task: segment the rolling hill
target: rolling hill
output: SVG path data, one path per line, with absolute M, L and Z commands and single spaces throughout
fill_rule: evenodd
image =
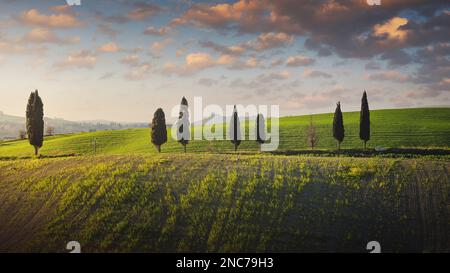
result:
M 377 110 L 371 111 L 372 137 L 368 143 L 369 147 L 381 146 L 386 148 L 395 147 L 443 148 L 448 149 L 450 145 L 450 108 L 419 108 L 413 109 Z M 80 155 L 93 153 L 93 142 L 95 138 L 97 154 L 149 154 L 157 152 L 150 142 L 150 129 L 134 129 L 60 135 L 46 138 L 41 153 L 47 156 L 58 156 L 72 154 Z M 294 117 L 283 117 L 280 121 L 280 151 L 287 151 L 308 149 L 306 141 L 306 133 L 310 120 L 310 116 L 298 116 Z M 336 145 L 331 132 L 333 114 L 320 114 L 312 116 L 319 138 L 318 149 L 335 149 Z M 359 148 L 363 146 L 359 138 L 359 112 L 354 112 L 344 113 L 344 120 L 346 136 L 341 147 L 349 149 Z M 231 152 L 233 148 L 229 141 L 192 141 L 188 146 L 188 152 L 207 152 L 214 153 Z M 23 157 L 32 155 L 32 150 L 27 141 L 9 141 L 0 143 L 0 157 Z M 163 152 L 182 152 L 182 147 L 169 137 L 168 143 L 163 146 Z M 240 147 L 240 151 L 257 151 L 258 147 L 254 141 L 244 141 Z M 198 130 L 200 126 L 193 129 Z
M 242 153 L 230 154 L 234 147 L 227 141 L 191 141 L 187 154 L 183 154 L 181 145 L 173 140 L 164 145 L 162 155 L 150 144 L 150 129 L 129 129 L 125 130 L 60 135 L 46 138 L 41 157 L 36 159 L 27 141 L 6 141 L 0 143 L 0 252 L 66 252 L 65 243 L 75 240 L 81 243 L 83 252 L 352 252 L 367 252 L 366 245 L 369 241 L 380 241 L 383 252 L 450 252 L 450 195 L 450 157 L 393 158 L 389 157 L 322 157 L 296 155 L 292 156 L 255 153 L 258 148 L 254 142 L 244 141 L 241 147 Z M 369 146 L 440 148 L 448 151 L 450 140 L 450 108 L 372 110 L 372 139 Z M 310 120 L 310 116 L 281 118 L 281 151 L 306 150 L 305 132 Z M 312 116 L 320 138 L 319 149 L 336 149 L 331 134 L 332 113 Z M 343 113 L 347 133 L 343 148 L 362 147 L 358 135 L 358 113 Z M 97 155 L 93 154 L 93 139 L 97 141 Z
M 449 161 L 423 159 L 361 158 L 255 155 L 206 155 L 188 154 L 80 156 L 76 157 L 12 160 L 0 161 L 0 252 L 66 252 L 66 243 L 75 240 L 81 243 L 83 252 L 345 252 L 367 252 L 366 245 L 369 241 L 379 241 L 383 252 L 423 252 L 450 251 Z

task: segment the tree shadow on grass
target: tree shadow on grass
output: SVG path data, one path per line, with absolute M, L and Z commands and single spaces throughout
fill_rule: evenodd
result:
M 16 160 L 35 159 L 49 159 L 64 158 L 75 157 L 79 155 L 77 154 L 72 153 L 70 154 L 51 155 L 40 155 L 36 157 L 34 156 L 19 156 L 1 157 L 0 155 L 0 161 L 12 161 Z
M 411 157 L 411 158 L 419 156 L 450 156 L 450 149 L 431 149 L 409 148 L 390 148 L 383 151 L 377 151 L 373 149 L 361 150 L 363 149 L 352 149 L 330 150 L 294 150 L 276 151 L 269 153 L 276 155 L 301 155 L 324 156 L 340 156 L 363 157 L 381 156 L 390 157 Z

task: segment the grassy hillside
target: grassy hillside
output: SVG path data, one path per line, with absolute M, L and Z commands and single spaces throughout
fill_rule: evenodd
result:
M 379 146 L 386 147 L 434 147 L 449 148 L 450 142 L 450 108 L 426 108 L 422 109 L 411 109 L 379 110 L 371 112 L 372 132 L 372 140 L 367 144 L 371 147 Z M 141 154 L 156 153 L 155 149 L 150 143 L 150 129 L 130 129 L 118 131 L 108 131 L 59 136 L 46 138 L 43 149 L 41 150 L 42 154 L 49 156 L 72 154 L 89 154 L 93 152 L 92 143 L 93 139 L 97 139 L 97 152 L 101 154 Z M 280 150 L 296 150 L 307 149 L 306 138 L 307 127 L 311 116 L 283 117 L 280 122 Z M 318 149 L 334 149 L 336 145 L 332 137 L 332 114 L 313 115 L 313 120 L 316 126 L 319 137 Z M 342 148 L 358 148 L 362 146 L 359 136 L 359 112 L 344 113 L 344 120 L 346 135 Z M 32 149 L 26 141 L 0 142 L 0 157 L 23 157 L 32 155 Z M 193 141 L 188 147 L 188 151 L 195 152 L 223 152 L 232 151 L 233 147 L 228 141 Z M 163 146 L 163 152 L 181 152 L 183 147 L 169 138 L 169 142 Z M 240 150 L 257 151 L 257 145 L 252 141 L 243 141 Z
M 415 159 L 371 158 L 282 156 L 266 154 L 250 154 L 232 155 L 219 153 L 232 151 L 233 147 L 228 141 L 192 141 L 188 147 L 189 154 L 182 154 L 182 146 L 171 140 L 162 148 L 164 153 L 159 155 L 150 144 L 150 129 L 132 129 L 47 137 L 41 153 L 47 157 L 36 159 L 32 156 L 33 150 L 27 141 L 0 142 L 0 251 L 26 251 L 65 252 L 65 243 L 77 239 L 85 252 L 179 252 L 302 251 L 349 251 L 366 252 L 365 247 L 368 241 L 379 240 L 384 251 L 450 251 L 450 210 L 449 203 L 450 181 L 450 162 L 447 157 L 424 157 Z M 369 146 L 400 147 L 437 147 L 449 149 L 450 137 L 450 108 L 434 109 L 372 110 L 372 139 Z M 281 118 L 281 151 L 306 149 L 306 131 L 310 116 Z M 319 149 L 335 149 L 335 144 L 331 136 L 332 113 L 313 116 L 320 139 Z M 346 136 L 343 148 L 357 148 L 362 146 L 358 137 L 359 113 L 344 113 Z M 257 146 L 253 141 L 244 141 L 240 150 L 256 152 Z M 93 156 L 92 140 L 97 140 L 97 156 Z
M 163 155 L 151 156 L 93 156 L 52 159 L 33 159 L 0 161 L 0 251 L 36 251 L 65 252 L 66 241 L 79 240 L 84 252 L 136 252 L 199 251 L 206 252 L 267 251 L 349 251 L 366 252 L 367 241 L 379 240 L 384 252 L 399 251 L 450 251 L 449 162 L 420 159 L 352 158 L 330 158 L 266 156 L 200 155 Z

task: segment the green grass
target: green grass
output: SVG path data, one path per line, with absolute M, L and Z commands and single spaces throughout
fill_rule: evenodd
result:
M 372 158 L 324 158 L 289 156 L 249 155 L 205 155 L 196 154 L 180 155 L 163 154 L 152 156 L 88 156 L 52 159 L 29 159 L 0 161 L 0 251 L 65 252 L 65 243 L 74 240 L 80 241 L 83 252 L 249 252 L 345 251 L 366 252 L 366 243 L 373 240 L 380 241 L 384 252 L 406 251 L 411 252 L 450 251 L 449 193 L 450 189 L 449 176 L 450 162 L 443 160 Z
M 368 145 L 372 147 L 380 146 L 388 148 L 393 147 L 449 148 L 450 138 L 450 108 L 425 108 L 421 109 L 403 109 L 371 111 L 372 137 Z M 41 153 L 48 156 L 54 156 L 72 154 L 93 154 L 92 139 L 97 138 L 97 153 L 102 154 L 148 154 L 157 152 L 150 142 L 150 129 L 131 129 L 120 131 L 108 131 L 57 136 L 46 138 Z M 310 120 L 310 116 L 299 116 L 297 117 L 285 117 L 280 119 L 280 151 L 309 149 L 306 142 L 306 131 Z M 313 116 L 319 138 L 318 149 L 333 149 L 337 146 L 332 136 L 332 114 L 322 114 Z M 346 136 L 341 148 L 359 148 L 363 146 L 359 138 L 359 112 L 344 113 L 344 120 Z M 32 155 L 34 149 L 25 141 L 0 142 L 0 157 L 24 157 Z M 206 152 L 219 153 L 232 151 L 233 147 L 229 141 L 192 141 L 187 148 L 189 152 Z M 163 152 L 171 153 L 176 152 L 182 152 L 182 146 L 169 137 L 168 143 L 163 146 Z M 258 147 L 254 141 L 244 141 L 240 147 L 240 151 L 257 151 Z
M 230 141 L 192 141 L 188 147 L 189 154 L 182 154 L 182 145 L 170 139 L 163 147 L 163 154 L 156 154 L 156 149 L 150 145 L 150 129 L 131 129 L 46 137 L 41 153 L 46 157 L 34 158 L 32 148 L 27 141 L 0 142 L 0 251 L 65 252 L 65 244 L 73 240 L 80 241 L 84 252 L 245 252 L 349 251 L 366 252 L 366 243 L 373 240 L 380 241 L 384 252 L 405 252 L 450 251 L 450 210 L 449 203 L 450 181 L 450 161 L 448 157 L 390 158 L 376 157 L 370 158 L 295 156 L 256 154 L 257 146 L 253 141 L 244 141 L 240 148 L 244 153 L 233 155 L 227 153 L 234 149 Z M 370 146 L 450 149 L 450 108 L 372 110 L 372 137 Z M 310 116 L 281 118 L 281 151 L 306 150 L 306 131 Z M 320 139 L 319 149 L 336 149 L 331 134 L 332 113 L 313 116 Z M 343 113 L 346 132 L 343 148 L 361 148 L 361 142 L 358 138 L 359 113 Z M 92 155 L 92 141 L 97 138 L 97 156 Z

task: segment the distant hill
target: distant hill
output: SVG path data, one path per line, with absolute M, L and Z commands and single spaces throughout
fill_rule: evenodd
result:
M 119 130 L 133 128 L 148 128 L 148 123 L 123 123 L 111 121 L 84 121 L 78 122 L 55 118 L 49 118 L 45 117 L 44 119 L 46 127 L 53 127 L 55 130 L 55 134 L 63 134 L 85 132 L 90 132 L 110 130 Z M 14 139 L 18 138 L 19 131 L 25 129 L 25 117 L 22 117 L 7 115 L 0 111 L 0 140 Z

